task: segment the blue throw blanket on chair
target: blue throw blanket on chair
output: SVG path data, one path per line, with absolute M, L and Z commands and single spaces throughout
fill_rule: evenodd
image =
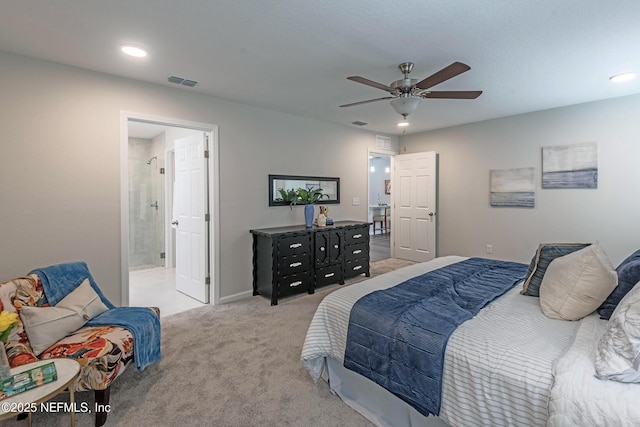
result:
M 68 294 L 78 287 L 85 279 L 89 279 L 91 285 L 109 310 L 95 317 L 86 323 L 87 326 L 117 326 L 127 329 L 132 333 L 134 341 L 134 353 L 135 371 L 142 370 L 149 365 L 161 360 L 160 337 L 160 320 L 153 310 L 143 307 L 115 307 L 104 295 L 92 277 L 85 262 L 71 262 L 37 269 L 31 271 L 40 277 L 45 295 L 49 304 L 53 307 Z
M 415 277 L 393 287 L 368 294 L 359 299 L 351 310 L 344 361 L 345 368 L 355 371 L 377 383 L 417 409 L 422 415 L 439 414 L 441 402 L 441 386 L 444 357 L 447 341 L 457 326 L 476 315 L 485 305 L 510 289 L 526 275 L 527 265 L 516 263 L 476 258 L 472 258 L 446 266 Z

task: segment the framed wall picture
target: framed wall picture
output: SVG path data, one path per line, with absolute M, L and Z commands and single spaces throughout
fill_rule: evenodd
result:
M 524 207 L 533 208 L 535 205 L 535 184 L 534 180 L 535 172 L 535 168 L 529 166 L 528 168 L 508 169 L 490 170 L 490 202 L 492 207 Z
M 385 185 L 384 187 L 385 189 L 385 194 L 390 194 L 391 190 L 391 180 L 388 179 L 384 181 Z
M 542 188 L 582 188 L 593 189 L 597 188 L 598 178 L 598 147 L 596 142 L 560 146 L 542 147 Z

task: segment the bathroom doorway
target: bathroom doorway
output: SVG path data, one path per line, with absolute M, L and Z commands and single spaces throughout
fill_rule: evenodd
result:
M 217 214 L 217 184 L 218 180 L 217 157 L 218 149 L 216 127 L 178 121 L 143 118 L 124 115 L 122 122 L 126 129 L 122 145 L 123 165 L 122 188 L 123 292 L 123 305 L 159 306 L 163 316 L 203 305 L 211 300 L 216 301 L 218 277 L 217 246 L 218 227 Z M 201 301 L 176 289 L 176 255 L 177 251 L 175 217 L 178 213 L 174 212 L 173 205 L 176 199 L 175 175 L 175 141 L 196 134 L 205 135 L 208 156 L 204 161 L 206 177 L 205 185 L 200 186 L 207 211 L 207 222 L 204 226 L 207 239 L 203 239 L 201 253 L 203 259 L 201 263 L 207 271 L 198 271 L 205 289 Z

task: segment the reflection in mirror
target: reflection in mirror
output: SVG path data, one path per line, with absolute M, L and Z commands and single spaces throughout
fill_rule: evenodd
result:
M 308 190 L 322 188 L 324 196 L 319 204 L 336 204 L 340 203 L 340 178 L 299 176 L 281 175 L 269 175 L 269 206 L 289 206 L 291 202 L 282 200 L 279 190 L 282 189 L 286 191 L 303 188 Z

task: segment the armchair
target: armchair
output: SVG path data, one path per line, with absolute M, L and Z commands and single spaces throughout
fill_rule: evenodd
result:
M 111 383 L 122 374 L 128 365 L 133 363 L 136 371 L 160 360 L 160 333 L 159 310 L 155 308 L 131 307 L 114 307 L 104 296 L 95 282 L 84 261 L 57 265 L 35 270 L 25 276 L 0 284 L 0 309 L 20 313 L 18 326 L 12 331 L 5 346 L 10 365 L 14 367 L 39 360 L 57 358 L 74 358 L 81 364 L 81 372 L 74 386 L 76 391 L 94 391 L 96 403 L 106 406 L 109 402 Z M 95 425 L 100 426 L 105 424 L 107 412 L 96 412 Z M 78 329 L 66 330 L 70 322 L 78 322 Z M 93 296 L 91 302 L 86 299 L 89 294 Z M 51 316 L 51 322 L 41 321 Z M 47 339 L 56 341 L 51 344 Z

